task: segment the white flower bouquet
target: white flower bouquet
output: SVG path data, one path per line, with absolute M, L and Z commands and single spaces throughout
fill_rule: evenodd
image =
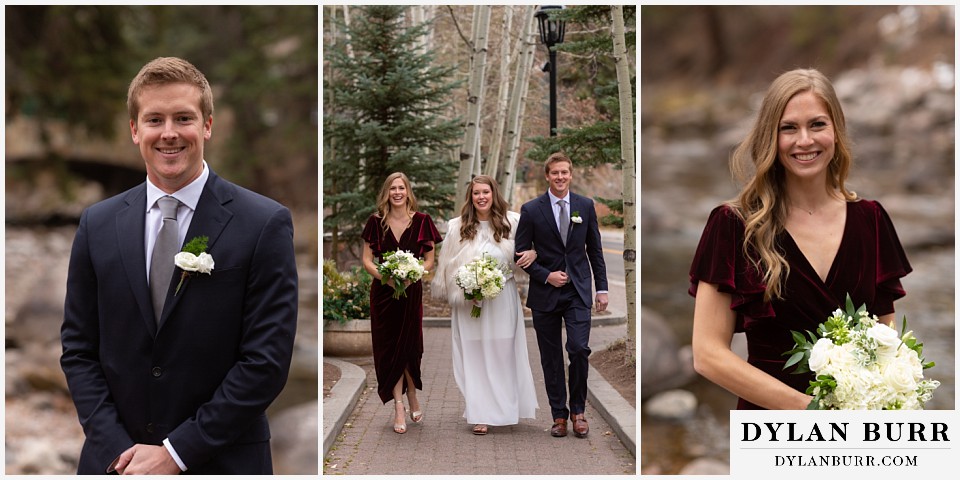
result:
M 402 250 L 397 250 L 384 254 L 382 263 L 377 266 L 378 271 L 381 275 L 381 284 L 386 284 L 390 279 L 394 279 L 394 289 L 393 298 L 398 299 L 402 297 L 406 297 L 406 288 L 404 281 L 408 280 L 412 282 L 418 282 L 427 272 L 423 266 L 423 260 L 416 258 L 411 252 Z
M 809 341 L 801 332 L 792 331 L 796 348 L 784 353 L 791 356 L 783 368 L 798 365 L 795 373 L 814 372 L 817 376 L 805 393 L 815 396 L 807 409 L 858 410 L 871 410 L 922 409 L 941 382 L 924 378 L 923 370 L 934 366 L 934 362 L 924 363 L 921 344 L 911 331 L 907 331 L 904 316 L 901 333 L 870 315 L 865 305 L 855 310 L 848 294 L 846 301 L 846 313 L 838 308 L 818 329 L 818 336 L 808 331 Z
M 465 298 L 475 302 L 471 310 L 471 317 L 480 318 L 481 308 L 476 302 L 486 299 L 495 298 L 503 289 L 505 282 L 505 275 L 496 261 L 484 254 L 480 257 L 458 268 L 455 277 L 457 285 L 464 291 Z

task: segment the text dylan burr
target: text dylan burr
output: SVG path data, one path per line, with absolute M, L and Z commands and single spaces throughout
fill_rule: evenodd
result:
M 886 422 L 882 423 L 864 422 L 861 428 L 858 423 L 851 431 L 849 422 L 836 423 L 831 421 L 824 427 L 814 422 L 811 426 L 801 425 L 791 422 L 767 422 L 763 423 L 743 422 L 743 442 L 763 441 L 776 442 L 846 442 L 851 432 L 862 435 L 859 440 L 870 442 L 877 441 L 902 442 L 950 442 L 947 433 L 948 427 L 946 423 L 934 422 L 929 423 L 917 422 Z

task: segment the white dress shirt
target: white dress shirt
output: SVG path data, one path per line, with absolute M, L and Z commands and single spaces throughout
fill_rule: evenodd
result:
M 162 215 L 156 200 L 164 196 L 169 195 L 177 199 L 180 203 L 177 211 L 178 233 L 178 243 L 182 246 L 204 186 L 209 176 L 209 170 L 204 160 L 202 172 L 199 177 L 176 192 L 169 194 L 165 193 L 152 183 L 148 178 L 146 182 L 147 187 L 145 232 L 146 270 L 148 282 L 153 250 L 157 235 L 162 225 Z

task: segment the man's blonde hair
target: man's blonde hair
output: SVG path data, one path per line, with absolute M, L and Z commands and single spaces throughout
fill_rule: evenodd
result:
M 200 107 L 204 122 L 212 115 L 214 110 L 212 90 L 204 74 L 188 61 L 175 57 L 158 57 L 143 66 L 139 72 L 131 82 L 128 90 L 127 105 L 130 119 L 135 122 L 139 113 L 139 98 L 144 89 L 152 86 L 182 83 L 193 85 L 200 89 L 201 95 Z

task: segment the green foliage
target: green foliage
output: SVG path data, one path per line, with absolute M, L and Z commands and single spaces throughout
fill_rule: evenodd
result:
M 134 48 L 130 40 L 122 35 L 122 26 L 127 17 L 129 9 L 104 6 L 9 6 L 5 8 L 7 120 L 18 113 L 44 121 L 52 119 L 65 121 L 69 125 L 83 125 L 93 135 L 110 138 L 116 133 L 111 119 L 123 111 L 127 83 L 137 71 L 130 61 Z M 43 141 L 50 140 L 45 134 Z
M 205 73 L 215 91 L 214 145 L 224 147 L 215 151 L 208 142 L 208 159 L 222 175 L 287 204 L 315 208 L 317 192 L 318 5 L 265 6 L 207 5 L 194 6 L 62 5 L 57 6 L 9 6 L 5 8 L 7 59 L 6 63 L 7 121 L 16 114 L 39 121 L 44 142 L 49 143 L 51 124 L 55 120 L 95 137 L 109 138 L 117 133 L 117 118 L 125 118 L 127 86 L 143 65 L 158 56 L 176 56 L 187 59 Z
M 594 200 L 608 207 L 611 211 L 611 213 L 599 219 L 600 224 L 606 226 L 613 226 L 617 228 L 624 228 L 623 209 L 623 202 L 622 198 L 618 199 L 607 199 L 597 196 L 593 196 Z
M 207 250 L 208 236 L 199 236 L 192 239 L 183 247 L 182 251 L 190 253 L 198 257 L 202 252 L 203 253 Z
M 818 375 L 814 381 L 811 381 L 809 386 L 804 393 L 814 396 L 813 397 L 807 407 L 807 410 L 820 410 L 821 401 L 825 399 L 827 395 L 833 392 L 837 386 L 837 381 L 832 375 Z
M 400 170 L 409 177 L 421 210 L 433 216 L 441 216 L 452 209 L 457 166 L 451 154 L 462 135 L 460 119 L 447 119 L 453 90 L 461 84 L 452 80 L 456 67 L 436 65 L 434 52 L 420 52 L 416 46 L 417 38 L 425 31 L 426 25 L 407 27 L 402 22 L 403 6 L 366 6 L 355 9 L 349 30 L 341 22 L 337 27 L 347 34 L 355 56 L 350 59 L 341 41 L 325 51 L 329 72 L 324 77 L 324 87 L 327 97 L 324 104 L 324 205 L 330 212 L 324 219 L 324 227 L 356 242 L 367 217 L 375 211 L 376 198 L 387 175 Z
M 339 272 L 333 260 L 324 260 L 323 267 L 322 306 L 323 310 L 322 314 L 325 323 L 329 321 L 336 321 L 343 324 L 352 319 L 370 319 L 370 305 L 369 300 L 371 284 L 373 277 L 361 267 L 357 266 L 346 272 Z

